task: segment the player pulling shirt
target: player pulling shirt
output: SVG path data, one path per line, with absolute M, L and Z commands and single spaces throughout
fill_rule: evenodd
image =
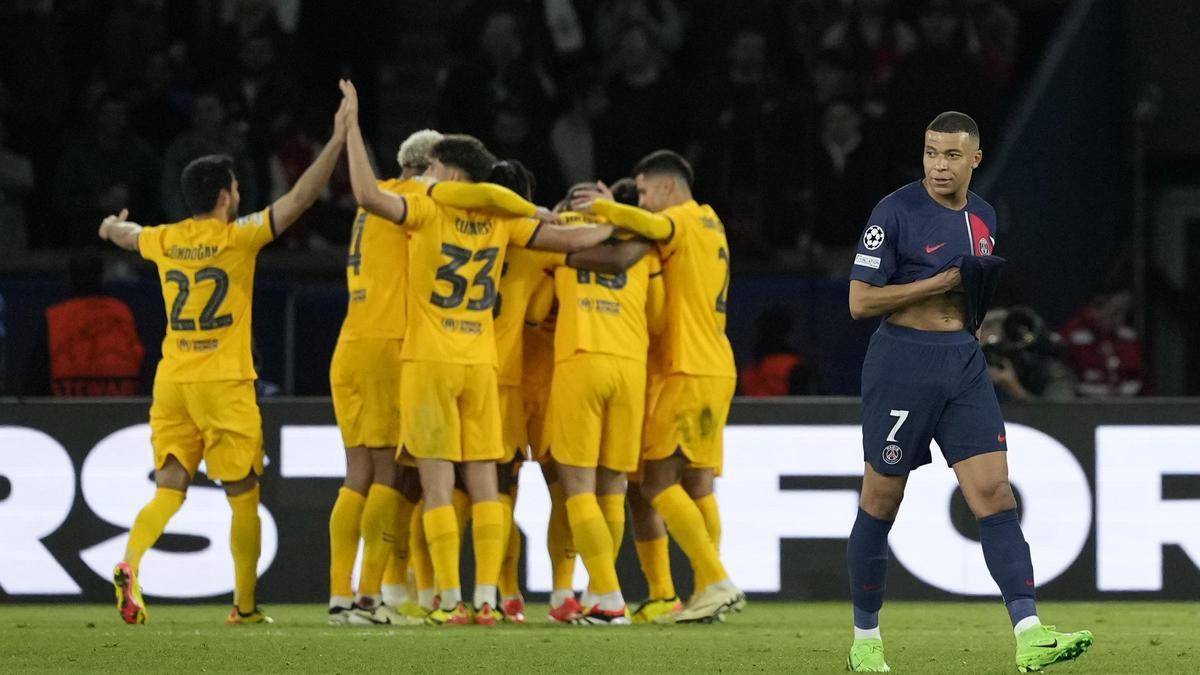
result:
M 1007 449 L 1002 415 L 973 329 L 942 333 L 905 328 L 884 320 L 873 337 L 862 368 L 864 457 L 879 474 L 903 474 L 930 462 L 930 440 L 936 439 L 950 466 L 972 455 Z M 964 288 L 970 276 L 964 271 L 994 261 L 995 210 L 970 190 L 963 210 L 952 210 L 934 201 L 920 181 L 904 186 L 881 200 L 873 211 L 860 240 L 850 278 L 877 286 L 908 283 L 931 277 L 952 265 L 963 269 Z

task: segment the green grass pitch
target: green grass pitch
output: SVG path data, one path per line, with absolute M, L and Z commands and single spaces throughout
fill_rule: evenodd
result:
M 698 626 L 571 627 L 546 624 L 544 606 L 530 606 L 528 626 L 382 628 L 332 627 L 325 624 L 323 605 L 276 605 L 266 607 L 277 623 L 269 626 L 225 626 L 226 605 L 185 606 L 151 603 L 148 626 L 123 626 L 111 605 L 0 605 L 0 672 L 310 672 L 333 673 L 402 672 L 565 672 L 658 673 L 835 672 L 842 670 L 850 642 L 849 611 L 847 604 L 757 602 L 722 625 Z M 1050 667 L 1051 673 L 1194 673 L 1199 671 L 1200 612 L 1194 603 L 1047 603 L 1038 608 L 1044 617 L 1064 629 L 1091 628 L 1097 636 L 1093 648 L 1079 660 Z M 1013 673 L 1013 642 L 1004 611 L 998 603 L 893 603 L 885 605 L 882 620 L 888 662 L 897 673 Z

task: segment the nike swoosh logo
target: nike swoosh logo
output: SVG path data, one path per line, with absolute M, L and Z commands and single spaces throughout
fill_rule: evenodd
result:
M 1058 647 L 1058 641 L 1054 640 L 1053 642 L 1046 644 L 1032 645 L 1040 648 L 1047 648 L 1052 649 Z
M 943 242 L 936 245 L 926 245 L 925 248 L 926 253 L 931 254 L 935 252 L 946 245 L 946 242 Z

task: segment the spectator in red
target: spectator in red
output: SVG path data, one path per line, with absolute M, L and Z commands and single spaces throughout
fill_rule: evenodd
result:
M 1145 380 L 1145 367 L 1142 343 L 1137 333 L 1126 323 L 1133 298 L 1131 292 L 1123 288 L 1099 292 L 1086 307 L 1061 327 L 1058 332 L 1066 346 L 1071 366 L 1078 380 L 1077 393 L 1084 397 L 1132 397 L 1149 393 Z
M 805 358 L 792 342 L 794 319 L 792 310 L 781 306 L 772 306 L 763 311 L 757 321 L 757 335 L 754 352 L 754 361 L 741 371 L 739 386 L 741 395 L 753 397 L 804 395 L 817 393 L 816 378 L 809 368 Z
M 103 259 L 93 254 L 83 254 L 70 259 L 68 275 L 70 298 L 45 310 L 45 321 L 38 324 L 31 357 L 27 360 L 22 394 L 31 395 L 51 395 L 59 397 L 133 396 L 140 393 L 144 348 L 137 331 L 132 311 L 127 304 L 104 291 L 102 282 L 104 267 Z

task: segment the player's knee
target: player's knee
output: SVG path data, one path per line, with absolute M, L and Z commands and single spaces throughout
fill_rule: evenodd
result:
M 252 472 L 246 477 L 237 481 L 223 481 L 222 484 L 227 497 L 233 498 L 251 491 L 258 485 L 258 476 Z
M 964 489 L 964 495 L 976 518 L 983 518 L 1004 511 L 1015 509 L 1017 505 L 1011 485 L 1007 478 L 1000 478 L 980 483 Z

